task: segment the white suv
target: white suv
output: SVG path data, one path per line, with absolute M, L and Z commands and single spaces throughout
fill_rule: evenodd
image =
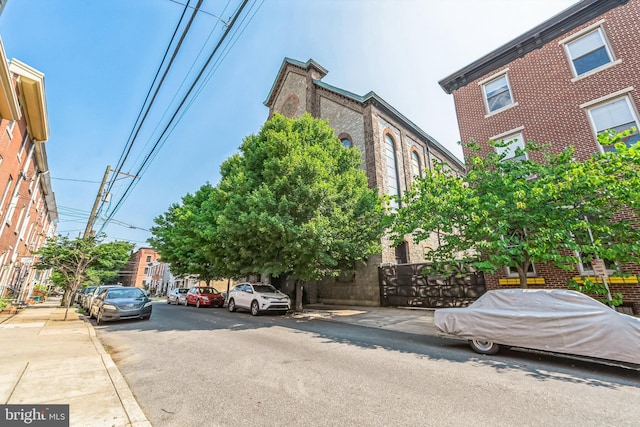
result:
M 239 283 L 229 292 L 228 301 L 228 309 L 232 312 L 239 308 L 248 309 L 255 316 L 266 311 L 276 311 L 286 313 L 291 307 L 291 302 L 289 297 L 272 286 L 272 285 L 261 284 Z

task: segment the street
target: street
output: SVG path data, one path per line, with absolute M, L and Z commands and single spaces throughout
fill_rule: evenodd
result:
M 640 372 L 632 370 L 553 356 L 506 350 L 495 356 L 481 356 L 472 352 L 464 342 L 432 336 L 411 334 L 352 325 L 274 315 L 252 316 L 246 312 L 229 313 L 226 309 L 184 307 L 155 302 L 152 320 L 115 322 L 96 327 L 97 335 L 118 366 L 147 417 L 154 426 L 185 426 L 290 425 L 301 426 L 368 425 L 372 426 L 461 425 L 576 425 L 637 425 L 640 414 Z

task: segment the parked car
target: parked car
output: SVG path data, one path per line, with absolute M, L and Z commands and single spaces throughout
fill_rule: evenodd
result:
M 179 304 L 186 305 L 185 303 L 186 295 L 189 290 L 185 288 L 175 288 L 168 294 L 167 299 L 167 303 L 170 304 L 174 304 L 178 305 Z
M 517 347 L 640 364 L 640 319 L 617 312 L 604 304 L 576 291 L 565 290 L 504 289 L 488 291 L 467 308 L 440 308 L 434 312 L 434 325 L 442 332 L 468 339 L 472 349 L 481 354 L 495 354 L 501 346 Z
M 96 287 L 85 296 L 84 302 L 84 306 L 85 310 L 89 313 L 89 317 L 92 317 L 92 311 L 93 313 L 92 307 L 94 298 L 105 288 L 118 286 L 120 285 L 102 285 Z
M 239 308 L 248 309 L 254 317 L 262 312 L 275 311 L 285 313 L 291 308 L 291 301 L 288 296 L 275 288 L 271 285 L 261 284 L 239 283 L 229 292 L 228 303 L 228 309 L 232 312 Z
M 222 307 L 224 303 L 224 299 L 221 293 L 212 287 L 193 287 L 186 293 L 184 306 L 194 305 L 198 308 L 204 306 L 211 306 Z
M 146 320 L 150 319 L 152 312 L 152 301 L 143 290 L 135 287 L 111 286 L 113 287 L 104 288 L 95 296 L 93 306 L 97 325 L 105 321 L 132 319 L 137 318 Z
M 87 309 L 86 305 L 88 301 L 89 295 L 93 293 L 97 286 L 89 286 L 85 288 L 80 298 L 80 305 L 81 307 Z

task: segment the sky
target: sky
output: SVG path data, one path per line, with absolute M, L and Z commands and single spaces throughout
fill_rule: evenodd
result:
M 174 120 L 170 121 L 242 0 L 204 0 L 163 84 L 137 135 L 133 130 L 187 0 L 9 0 L 0 18 L 0 33 L 8 59 L 15 58 L 44 73 L 50 137 L 45 145 L 59 214 L 58 233 L 72 237 L 83 233 L 107 167 L 115 168 L 134 133 L 134 143 L 121 170 L 108 175 L 111 198 L 103 206 L 94 228 L 107 234 L 107 240 L 128 240 L 144 248 L 155 218 L 206 183 L 218 184 L 220 165 L 237 150 L 246 136 L 257 133 L 269 115 L 264 103 L 285 57 L 305 62 L 312 58 L 330 72 L 322 81 L 359 95 L 373 91 L 462 160 L 453 96 L 444 92 L 437 82 L 574 4 L 576 0 L 250 0 Z

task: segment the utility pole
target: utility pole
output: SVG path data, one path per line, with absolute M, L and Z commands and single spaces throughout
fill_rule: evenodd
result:
M 107 181 L 111 170 L 110 166 L 107 166 L 104 176 L 102 181 L 97 195 L 91 212 L 89 218 L 83 237 L 84 238 L 89 237 L 97 212 L 98 207 Z

